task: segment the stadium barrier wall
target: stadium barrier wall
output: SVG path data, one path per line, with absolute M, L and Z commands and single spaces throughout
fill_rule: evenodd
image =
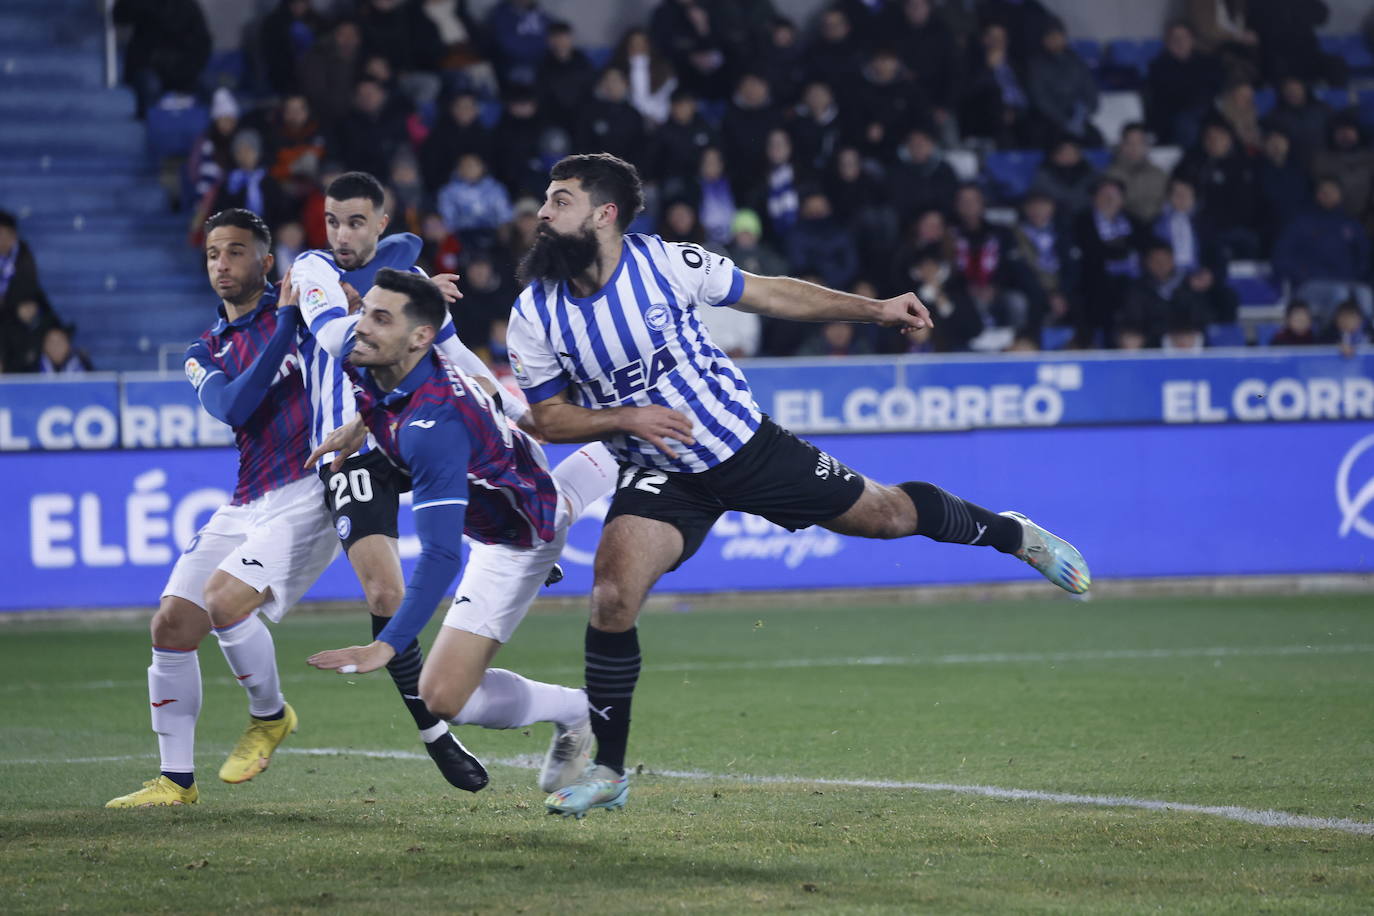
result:
M 822 435 L 812 441 L 862 472 L 886 483 L 926 478 L 994 509 L 1016 508 L 1069 537 L 1084 551 L 1097 578 L 1304 573 L 1370 573 L 1374 568 L 1374 427 L 1369 422 L 1197 424 L 970 430 L 964 432 Z M 10 576 L 0 595 L 0 610 L 154 605 L 172 564 L 213 510 L 228 499 L 236 458 L 232 448 L 46 452 L 5 455 L 0 491 L 7 522 L 0 534 Z M 695 559 L 664 579 L 660 590 L 693 591 L 923 585 L 1016 580 L 1035 576 L 1028 568 L 990 550 L 935 543 L 922 538 L 877 542 L 844 538 L 818 528 L 790 534 L 762 520 L 732 512 L 721 517 Z M 575 526 L 563 558 L 568 578 L 553 591 L 586 594 L 604 501 Z M 358 601 L 361 591 L 342 559 L 333 565 L 307 598 Z M 418 550 L 409 512 L 402 512 L 402 551 L 408 573 Z M 552 461 L 567 453 L 564 447 L 549 450 Z
M 959 356 L 814 360 L 755 360 L 743 364 L 760 406 L 782 424 L 802 434 L 1053 427 L 1113 424 L 1199 424 L 1374 419 L 1374 353 L 1344 358 L 1335 348 L 1215 351 L 1206 355 L 1075 353 L 1038 355 L 1033 358 Z M 38 376 L 0 379 L 0 451 L 203 447 L 233 444 L 230 431 L 202 411 L 190 386 L 182 377 L 147 373 L 91 375 L 69 381 Z

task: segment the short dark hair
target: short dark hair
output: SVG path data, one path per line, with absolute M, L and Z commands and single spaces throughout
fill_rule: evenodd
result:
M 326 191 L 326 196 L 335 200 L 343 201 L 360 198 L 368 199 L 378 211 L 384 207 L 385 195 L 383 187 L 376 177 L 368 173 L 359 171 L 351 171 L 338 176 L 329 185 Z
M 374 285 L 391 292 L 395 292 L 407 297 L 404 309 L 406 316 L 415 324 L 428 324 L 437 330 L 442 326 L 447 315 L 447 306 L 443 295 L 433 281 L 419 274 L 383 267 L 376 274 Z
M 0 227 L 10 228 L 17 231 L 17 221 L 13 214 L 8 211 L 0 210 Z
M 556 181 L 577 180 L 591 198 L 593 205 L 598 206 L 613 202 L 618 207 L 617 224 L 623 232 L 644 208 L 644 197 L 641 179 L 634 165 L 610 153 L 571 154 L 556 162 L 550 172 L 550 179 Z
M 259 244 L 270 252 L 272 245 L 272 238 L 269 228 L 259 215 L 249 210 L 240 208 L 229 208 L 212 215 L 203 226 L 206 238 L 214 229 L 227 226 L 248 230 Z

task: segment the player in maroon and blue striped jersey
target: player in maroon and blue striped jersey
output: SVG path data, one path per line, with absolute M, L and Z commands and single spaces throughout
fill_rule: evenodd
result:
M 272 266 L 270 233 L 259 217 L 247 210 L 231 209 L 208 220 L 205 252 L 208 277 L 220 300 L 220 319 L 188 349 L 185 370 L 206 411 L 233 427 L 239 450 L 239 473 L 232 502 L 219 508 L 191 541 L 174 567 L 151 625 L 153 655 L 148 677 L 153 730 L 158 734 L 162 773 L 141 789 L 108 802 L 111 808 L 191 804 L 199 801 L 194 776 L 194 738 L 202 691 L 197 649 L 202 639 L 213 630 L 236 679 L 248 690 L 250 725 L 219 772 L 225 782 L 243 782 L 265 769 L 277 745 L 296 727 L 296 715 L 282 695 L 271 634 L 258 612 L 276 622 L 309 588 L 339 551 L 329 515 L 323 509 L 323 483 L 308 467 L 310 412 L 294 347 L 299 322 L 277 311 L 277 290 L 266 280 Z

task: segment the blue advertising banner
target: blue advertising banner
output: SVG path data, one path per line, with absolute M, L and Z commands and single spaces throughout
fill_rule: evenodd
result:
M 743 364 L 759 405 L 785 426 L 802 434 L 943 431 L 995 428 L 1034 428 L 1122 424 L 1215 424 L 1374 419 L 1374 352 L 1344 358 L 1333 348 L 1216 351 L 1203 355 L 1088 353 L 1039 354 L 1032 358 L 973 356 L 923 356 L 834 360 L 759 360 Z M 200 447 L 231 444 L 230 431 L 201 410 L 189 385 L 178 375 L 131 374 L 94 376 L 78 381 L 0 380 L 0 451 Z
M 812 440 L 858 470 L 880 481 L 929 480 L 994 509 L 1017 508 L 1070 539 L 1084 552 L 1097 578 L 1286 573 L 1374 573 L 1374 427 L 1367 423 L 1330 422 L 1285 426 L 1277 424 L 973 431 L 941 435 L 821 436 Z M 232 449 L 6 455 L 0 497 L 12 520 L 0 533 L 0 548 L 9 559 L 10 587 L 0 592 L 0 610 L 155 605 L 175 557 L 228 493 L 236 465 Z M 882 542 L 852 540 L 818 528 L 790 534 L 760 519 L 729 511 L 718 521 L 697 556 L 660 584 L 663 591 L 892 586 L 1034 579 L 1028 567 L 990 550 L 935 543 L 921 537 Z M 590 590 L 590 566 L 605 509 L 604 500 L 575 525 L 562 561 L 568 577 L 552 592 L 575 595 Z M 361 591 L 344 561 L 337 561 L 307 597 L 324 600 L 357 600 Z M 419 550 L 408 511 L 402 511 L 402 551 L 408 573 Z M 567 450 L 552 449 L 555 462 Z
M 759 405 L 782 425 L 800 433 L 909 431 L 1128 424 L 1167 424 L 1374 419 L 1374 352 L 1343 358 L 1335 348 L 1218 351 L 1207 355 L 1088 353 L 1041 354 L 1029 359 L 979 356 L 907 357 L 899 360 L 863 358 L 840 361 L 771 360 L 746 363 L 746 374 Z

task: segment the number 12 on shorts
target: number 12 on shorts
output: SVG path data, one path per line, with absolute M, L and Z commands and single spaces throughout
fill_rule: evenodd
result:
M 618 482 L 618 490 L 633 486 L 634 488 L 648 493 L 657 495 L 661 493 L 662 485 L 666 483 L 668 479 L 665 473 L 631 466 L 623 469 Z

